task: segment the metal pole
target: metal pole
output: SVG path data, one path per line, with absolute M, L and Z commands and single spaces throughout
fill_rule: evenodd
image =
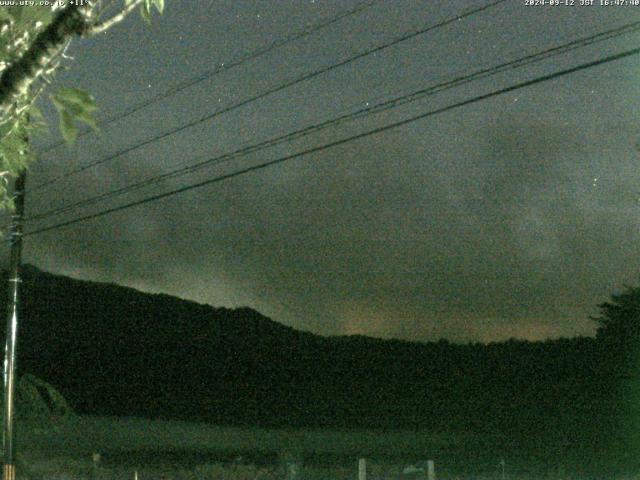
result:
M 14 435 L 14 421 L 15 413 L 14 408 L 16 359 L 18 316 L 19 298 L 20 270 L 22 250 L 22 220 L 24 212 L 24 202 L 26 175 L 26 169 L 17 177 L 14 186 L 14 212 L 12 216 L 10 236 L 10 262 L 8 278 L 8 291 L 9 295 L 7 315 L 5 349 L 4 372 L 4 400 L 3 437 L 4 459 L 3 480 L 15 480 Z

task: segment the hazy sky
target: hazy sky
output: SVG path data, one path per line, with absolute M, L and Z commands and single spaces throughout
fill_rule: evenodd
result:
M 362 334 L 420 340 L 498 340 L 511 337 L 538 338 L 594 334 L 594 324 L 588 317 L 614 290 L 638 281 L 640 193 L 639 146 L 640 56 L 634 56 L 493 98 L 223 182 L 25 239 L 25 261 L 52 272 L 172 294 L 217 306 L 251 306 L 282 323 L 323 334 Z M 510 0 L 478 14 L 414 38 L 190 128 L 30 194 L 26 202 L 29 215 L 124 186 L 199 160 L 220 155 L 381 101 L 640 19 L 640 7 L 526 6 L 524 0 Z M 165 14 L 146 26 L 137 15 L 107 34 L 91 40 L 74 41 L 68 70 L 58 76 L 57 85 L 84 87 L 96 96 L 102 119 L 113 116 L 184 81 L 356 6 L 353 0 L 168 1 Z M 30 187 L 249 97 L 407 33 L 487 3 L 471 1 L 382 0 L 367 9 L 300 40 L 195 85 L 80 139 L 73 147 L 62 147 L 43 156 L 30 172 Z M 453 89 L 414 103 L 159 184 L 150 189 L 31 225 L 31 230 L 277 158 L 548 73 L 640 46 L 640 35 L 633 33 Z M 40 148 L 56 141 L 54 133 L 35 141 Z

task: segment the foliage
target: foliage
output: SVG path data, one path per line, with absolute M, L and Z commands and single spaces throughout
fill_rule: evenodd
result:
M 65 399 L 53 386 L 34 376 L 29 374 L 24 374 L 20 379 L 18 390 L 18 407 L 23 418 L 27 420 L 33 420 L 37 421 L 41 424 L 49 420 L 60 420 L 74 416 L 73 411 Z
M 610 300 L 599 305 L 600 316 L 592 319 L 598 322 L 597 338 L 599 347 L 598 369 L 601 373 L 602 385 L 604 391 L 602 407 L 612 413 L 608 428 L 609 435 L 622 438 L 630 450 L 640 448 L 640 287 L 626 286 L 623 292 L 611 295 Z
M 31 159 L 27 141 L 29 130 L 34 127 L 29 122 L 29 109 L 37 115 L 37 111 L 34 109 L 32 99 L 23 96 L 17 104 L 12 117 L 3 120 L 0 124 L 0 175 L 2 179 L 0 183 L 0 209 L 11 207 L 11 200 L 7 194 L 7 186 L 9 177 L 14 177 Z M 52 11 L 50 7 L 35 6 L 31 8 L 9 7 L 0 8 L 0 73 L 4 71 L 24 54 L 35 37 L 51 19 Z
M 50 96 L 53 103 L 58 111 L 60 118 L 60 127 L 64 140 L 72 144 L 77 135 L 77 130 L 74 121 L 79 120 L 89 125 L 95 130 L 97 130 L 97 126 L 92 116 L 97 107 L 93 98 L 90 94 L 79 89 L 73 88 L 63 88 Z
M 19 380 L 16 393 L 16 411 L 21 423 L 28 424 L 30 429 L 48 429 L 60 427 L 66 421 L 74 417 L 74 412 L 61 394 L 52 386 L 48 383 L 30 374 L 23 374 Z M 2 417 L 2 412 L 0 412 L 0 420 Z
M 34 103 L 39 96 L 52 81 L 54 75 L 68 59 L 64 53 L 73 37 L 102 33 L 121 21 L 138 5 L 142 16 L 148 22 L 153 7 L 161 14 L 164 9 L 164 0 L 125 0 L 122 5 L 96 0 L 84 6 L 51 2 L 52 6 L 31 5 L 27 6 L 0 7 L 0 84 L 3 89 L 3 106 L 0 112 L 0 210 L 10 207 L 11 203 L 7 190 L 8 181 L 26 167 L 32 159 L 28 140 L 36 129 L 42 126 L 41 117 Z M 62 88 L 49 96 L 59 113 L 59 125 L 64 140 L 71 143 L 77 136 L 77 122 L 83 122 L 95 129 L 96 125 L 93 115 L 97 109 L 93 96 L 73 86 L 68 88 Z M 69 20 L 66 24 L 61 19 L 65 16 Z
M 633 287 L 627 286 L 624 292 L 617 294 L 613 294 L 609 302 L 605 302 L 599 305 L 600 311 L 600 316 L 593 319 L 600 325 L 597 332 L 597 338 L 610 344 L 615 344 L 623 348 L 636 348 L 640 340 L 640 287 Z

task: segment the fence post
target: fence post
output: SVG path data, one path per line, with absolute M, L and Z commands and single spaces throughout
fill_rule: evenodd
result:
M 96 452 L 92 454 L 93 468 L 92 472 L 92 476 L 93 480 L 98 478 L 98 474 L 99 464 L 101 459 L 101 455 Z
M 358 480 L 366 480 L 367 475 L 366 470 L 366 459 L 361 457 L 358 461 Z
M 436 479 L 435 472 L 435 468 L 434 461 L 432 460 L 428 460 L 427 463 L 427 480 L 434 480 Z

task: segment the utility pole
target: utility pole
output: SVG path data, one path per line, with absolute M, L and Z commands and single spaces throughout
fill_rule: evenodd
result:
M 4 459 L 3 480 L 15 480 L 14 435 L 14 421 L 15 413 L 14 408 L 17 337 L 20 277 L 20 273 L 22 250 L 22 242 L 26 170 L 24 168 L 14 182 L 14 212 L 12 216 L 10 235 L 10 262 L 8 276 L 8 302 L 5 347 L 4 372 L 4 403 L 3 436 Z

